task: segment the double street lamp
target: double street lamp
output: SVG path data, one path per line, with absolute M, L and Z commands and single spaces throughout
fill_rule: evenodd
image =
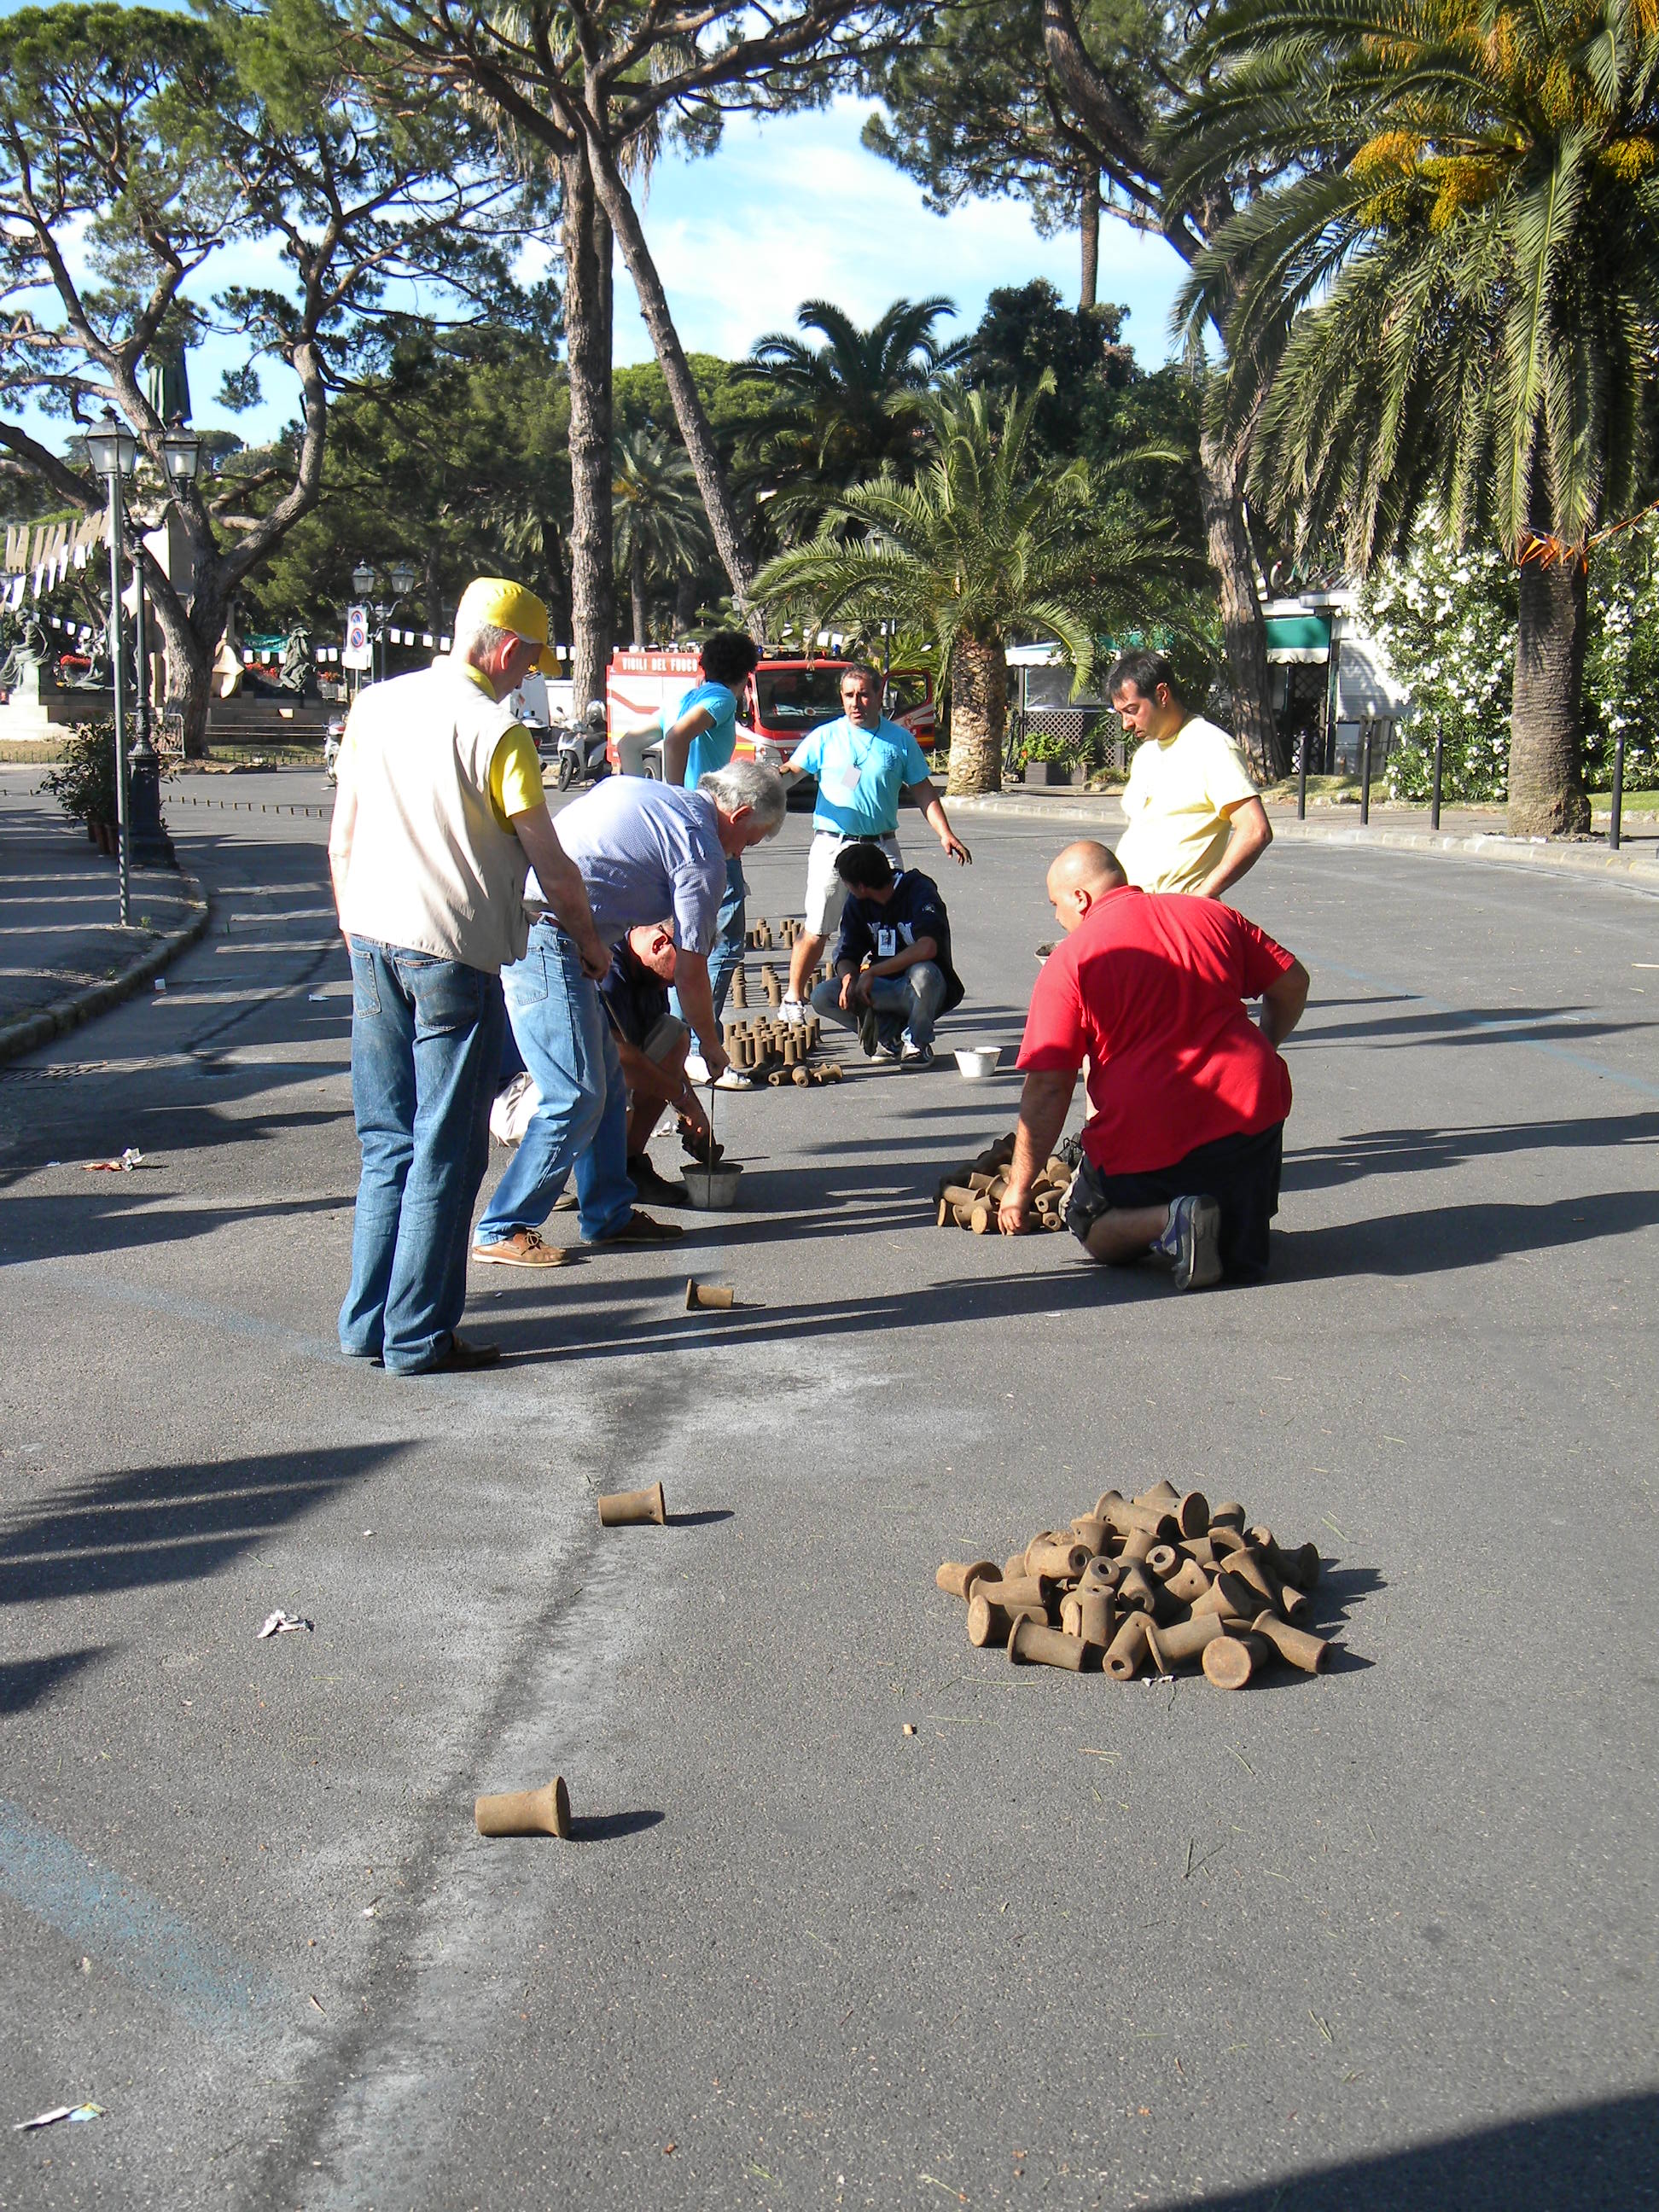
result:
M 386 574 L 393 596 L 389 602 L 369 599 L 378 585 L 377 572 L 368 562 L 360 562 L 352 571 L 352 587 L 359 601 L 368 603 L 374 622 L 372 642 L 379 664 L 371 668 L 371 678 L 385 675 L 385 630 L 390 617 L 414 587 L 416 572 L 411 563 L 402 560 L 392 563 Z
M 120 617 L 121 598 L 120 556 L 125 528 L 123 484 L 136 471 L 138 447 L 134 434 L 108 411 L 86 435 L 85 446 L 92 467 L 108 489 L 111 586 L 108 642 L 113 687 L 118 848 L 118 919 L 124 927 L 130 921 L 130 869 L 134 849 L 141 864 L 171 864 L 173 857 L 160 819 L 160 763 L 151 739 L 146 601 L 141 557 L 134 557 L 136 696 L 134 717 L 135 742 L 130 763 L 125 746 L 125 691 Z M 199 468 L 200 440 L 193 432 L 174 424 L 160 441 L 169 486 L 177 489 L 193 480 Z

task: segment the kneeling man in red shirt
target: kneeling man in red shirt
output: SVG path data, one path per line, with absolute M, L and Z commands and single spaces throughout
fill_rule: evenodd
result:
M 1310 980 L 1299 961 L 1219 900 L 1133 890 L 1107 847 L 1083 840 L 1063 850 L 1048 872 L 1047 892 L 1066 939 L 1045 962 L 1032 998 L 1018 1066 L 1025 1073 L 1015 1156 L 999 1213 L 1001 1231 L 1013 1235 L 1026 1225 L 1032 1182 L 1061 1133 L 1083 1060 L 1091 1112 L 1081 1135 L 1085 1159 L 1073 1183 L 1066 1223 L 1096 1261 L 1121 1264 L 1154 1250 L 1172 1260 L 1177 1288 L 1203 1288 L 1219 1279 L 1258 1279 L 1267 1268 L 1269 1224 L 1278 1207 L 1283 1126 L 1292 1100 L 1288 1071 L 1277 1049 L 1303 1014 Z M 1262 1000 L 1261 1029 L 1249 1020 L 1243 1001 Z

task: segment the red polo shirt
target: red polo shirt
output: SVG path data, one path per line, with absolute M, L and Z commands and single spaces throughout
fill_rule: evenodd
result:
M 1018 1060 L 1021 1070 L 1075 1071 L 1087 1056 L 1091 1115 L 1082 1134 L 1085 1153 L 1103 1173 L 1127 1174 L 1170 1167 L 1199 1146 L 1228 1135 L 1256 1133 L 1286 1118 L 1292 1098 L 1285 1062 L 1245 1014 L 1243 1001 L 1260 996 L 1294 965 L 1292 956 L 1233 909 L 1217 900 L 1124 888 L 1108 892 L 1047 959 L 1034 990 Z

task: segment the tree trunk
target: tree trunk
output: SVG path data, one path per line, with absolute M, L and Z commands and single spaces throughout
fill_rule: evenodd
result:
M 187 621 L 168 592 L 155 589 L 153 581 L 149 594 L 149 610 L 164 641 L 167 672 L 167 697 L 156 703 L 156 723 L 170 706 L 181 714 L 184 757 L 202 760 L 208 753 L 208 722 L 212 689 L 212 666 L 223 621 L 223 598 L 197 591 Z M 196 625 L 198 611 L 203 624 L 215 623 L 211 639 L 204 644 Z
M 569 445 L 573 505 L 570 538 L 570 586 L 573 696 L 579 711 L 589 700 L 605 697 L 615 617 L 611 494 L 611 227 L 597 198 L 586 153 L 580 148 L 561 161 L 565 320 L 570 390 Z
M 1206 428 L 1200 438 L 1200 486 L 1210 564 L 1217 579 L 1232 702 L 1233 733 L 1243 748 L 1253 775 L 1264 783 L 1276 781 L 1287 772 L 1288 762 L 1271 708 L 1265 627 L 1255 582 L 1255 559 L 1248 532 L 1241 489 L 1243 463 L 1219 433 Z
M 1587 574 L 1582 563 L 1571 557 L 1546 567 L 1531 561 L 1521 565 L 1510 748 L 1508 828 L 1516 837 L 1584 836 L 1590 828 L 1589 805 L 1583 787 L 1583 680 L 1587 622 Z
M 1002 787 L 1002 757 L 1006 714 L 1007 666 L 1000 639 L 983 640 L 962 635 L 957 640 L 951 662 L 951 744 L 947 794 L 963 797 L 999 792 Z
M 649 644 L 644 560 L 636 529 L 630 546 L 629 564 L 629 580 L 634 640 L 635 647 L 643 647 Z
M 539 523 L 544 564 L 550 580 L 550 621 L 556 631 L 556 642 L 564 643 L 570 636 L 572 620 L 570 585 L 558 525 L 553 517 L 543 514 Z
M 1085 311 L 1092 309 L 1097 305 L 1097 291 L 1101 203 L 1098 173 L 1094 173 L 1085 183 L 1080 210 L 1081 261 L 1079 308 Z
M 745 531 L 732 497 L 722 458 L 678 336 L 664 289 L 631 197 L 610 152 L 598 143 L 598 125 L 588 120 L 594 183 L 621 246 L 667 387 L 720 557 L 729 578 L 734 599 L 757 641 L 763 636 L 763 618 L 749 603 L 754 566 Z
M 675 588 L 673 617 L 675 642 L 683 641 L 687 637 L 696 617 L 697 605 L 696 576 L 686 572 L 678 579 Z

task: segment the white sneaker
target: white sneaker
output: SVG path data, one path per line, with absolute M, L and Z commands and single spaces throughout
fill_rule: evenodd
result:
M 708 1087 L 710 1079 L 706 1061 L 701 1054 L 688 1054 L 685 1064 L 686 1079 L 694 1087 Z M 714 1082 L 714 1088 L 726 1091 L 749 1091 L 754 1087 L 752 1079 L 729 1066 Z
M 782 1024 L 792 1026 L 803 1026 L 809 1018 L 809 1009 L 805 1002 L 786 994 L 782 999 L 778 1012 L 778 1018 Z

